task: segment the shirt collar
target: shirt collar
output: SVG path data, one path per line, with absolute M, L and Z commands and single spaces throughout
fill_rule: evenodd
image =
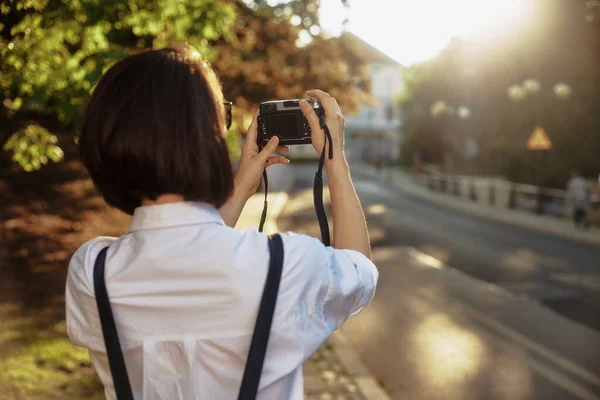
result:
M 129 232 L 133 232 L 141 230 L 166 228 L 189 225 L 208 223 L 215 223 L 224 225 L 223 219 L 216 208 L 210 204 L 197 202 L 177 202 L 164 204 L 148 206 L 142 206 L 135 209 Z

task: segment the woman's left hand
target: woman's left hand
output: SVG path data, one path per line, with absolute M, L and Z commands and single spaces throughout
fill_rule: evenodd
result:
M 245 196 L 247 199 L 256 192 L 259 186 L 264 169 L 270 165 L 279 164 L 288 164 L 289 160 L 281 156 L 273 155 L 274 152 L 289 152 L 289 146 L 278 146 L 279 142 L 279 137 L 273 137 L 263 148 L 260 152 L 257 141 L 258 124 L 257 120 L 259 113 L 257 110 L 248 129 L 246 141 L 242 151 L 239 168 L 234 180 L 235 186 L 235 195 Z

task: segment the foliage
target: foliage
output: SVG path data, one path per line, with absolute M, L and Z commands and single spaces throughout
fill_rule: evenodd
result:
M 407 93 L 400 101 L 405 121 L 405 139 L 408 146 L 403 151 L 404 163 L 412 160 L 411 150 L 421 152 L 425 162 L 443 163 L 448 153 L 453 155 L 455 167 L 462 171 L 502 174 L 513 180 L 562 187 L 571 169 L 576 168 L 589 175 L 597 175 L 600 170 L 600 65 L 600 14 L 590 2 L 581 1 L 571 2 L 535 0 L 537 15 L 529 23 L 526 31 L 505 31 L 502 35 L 481 37 L 453 41 L 444 52 L 434 59 L 407 71 Z M 534 128 L 539 125 L 545 129 L 553 143 L 553 149 L 541 155 L 527 151 L 525 145 Z M 506 93 L 509 87 L 520 84 L 532 78 L 542 83 L 539 92 L 531 91 L 523 98 L 514 100 Z M 465 142 L 475 139 L 479 148 L 479 154 L 474 160 L 464 156 Z M 572 89 L 569 97 L 559 97 L 554 92 L 554 85 L 559 82 L 567 84 Z M 470 111 L 468 118 L 459 118 L 459 106 L 466 106 Z
M 347 100 L 350 109 L 359 98 L 360 91 L 351 88 L 351 76 L 361 76 L 362 59 L 350 49 L 344 49 L 339 41 L 323 39 L 318 26 L 317 1 L 292 0 L 270 7 L 272 1 L 256 0 L 141 0 L 131 1 L 66 0 L 60 1 L 36 0 L 10 0 L 2 3 L 0 10 L 0 57 L 3 63 L 0 78 L 0 144 L 6 143 L 12 135 L 11 144 L 3 147 L 14 152 L 13 159 L 27 169 L 37 169 L 45 163 L 43 156 L 55 161 L 45 150 L 28 150 L 40 142 L 53 142 L 50 132 L 74 131 L 78 116 L 99 77 L 115 61 L 138 49 L 163 47 L 173 42 L 186 41 L 199 50 L 204 57 L 214 63 L 215 69 L 222 79 L 226 98 L 235 101 L 235 125 L 229 135 L 229 142 L 233 150 L 239 150 L 239 131 L 250 107 L 266 99 L 301 96 L 307 85 L 327 88 Z M 297 47 L 299 35 L 305 39 L 301 48 Z
M 4 145 L 4 149 L 13 152 L 13 161 L 17 162 L 25 171 L 29 171 L 36 170 L 47 164 L 49 160 L 57 162 L 63 159 L 63 152 L 61 148 L 56 145 L 57 141 L 57 137 L 49 132 L 44 128 L 38 125 L 29 125 L 13 134 Z

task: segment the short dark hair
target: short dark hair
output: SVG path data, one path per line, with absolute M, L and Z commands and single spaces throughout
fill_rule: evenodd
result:
M 233 174 L 224 136 L 226 123 L 221 88 L 216 76 L 208 64 L 200 60 L 197 51 L 187 45 L 143 52 L 126 57 L 112 66 L 102 77 L 92 95 L 81 123 L 79 144 L 82 159 L 90 174 L 94 183 L 108 203 L 129 214 L 146 198 L 152 200 L 163 194 L 180 194 L 187 201 L 207 202 L 218 208 L 229 198 L 233 190 Z

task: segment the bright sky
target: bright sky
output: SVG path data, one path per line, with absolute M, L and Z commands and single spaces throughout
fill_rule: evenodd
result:
M 349 17 L 349 30 L 392 58 L 407 66 L 430 59 L 439 53 L 454 36 L 470 37 L 481 34 L 485 31 L 493 31 L 497 28 L 502 29 L 512 29 L 527 22 L 531 16 L 531 1 L 527 0 L 349 0 L 350 6 L 348 13 L 339 0 L 321 0 L 321 24 L 326 31 L 334 35 L 339 33 L 345 16 Z

